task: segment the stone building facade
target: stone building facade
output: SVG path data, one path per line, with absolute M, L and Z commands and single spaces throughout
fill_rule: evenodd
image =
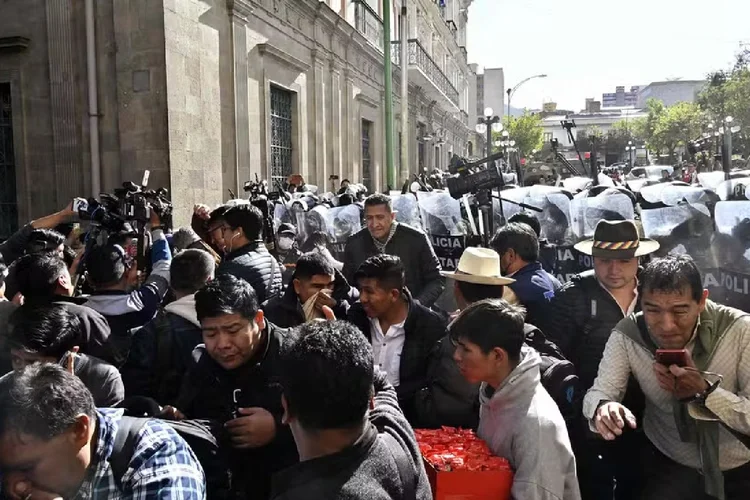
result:
M 284 179 L 289 173 L 301 173 L 308 183 L 331 189 L 331 175 L 367 183 L 374 190 L 385 190 L 385 127 L 381 0 L 8 0 L 0 2 L 0 238 L 6 237 L 18 223 L 63 207 L 73 196 L 87 196 L 112 189 L 127 180 L 140 181 L 144 170 L 151 170 L 150 186 L 168 186 L 176 206 L 177 223 L 186 223 L 194 203 L 216 204 L 228 199 L 228 190 L 241 194 L 244 182 L 255 177 Z M 471 131 L 468 123 L 470 70 L 466 61 L 465 36 L 469 0 L 416 0 L 408 2 L 409 84 L 409 170 L 446 167 L 451 153 L 466 154 Z M 395 162 L 399 162 L 400 101 L 398 94 L 401 70 L 398 48 L 401 0 L 393 0 L 393 19 Z

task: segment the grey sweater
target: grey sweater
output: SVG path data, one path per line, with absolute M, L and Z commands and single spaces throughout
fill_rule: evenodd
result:
M 524 346 L 519 364 L 493 394 L 491 388 L 483 383 L 480 391 L 481 406 L 478 436 L 485 440 L 494 454 L 508 460 L 515 474 L 511 497 L 515 500 L 577 500 L 581 499 L 576 473 L 576 465 L 565 423 L 559 409 L 540 382 L 540 356 L 531 349 Z

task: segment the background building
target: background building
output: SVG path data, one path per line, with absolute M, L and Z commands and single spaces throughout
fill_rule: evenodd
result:
M 575 135 L 591 127 L 596 127 L 602 134 L 606 134 L 616 122 L 623 120 L 632 120 L 647 116 L 644 111 L 635 109 L 622 109 L 620 110 L 612 110 L 597 112 L 588 112 L 550 115 L 543 118 L 542 122 L 543 132 L 543 139 L 546 144 L 553 139 L 557 139 L 562 149 L 572 149 L 573 145 L 569 141 L 566 130 L 562 128 L 561 121 L 566 118 L 575 122 L 576 128 L 572 130 Z
M 548 101 L 543 103 L 542 112 L 544 113 L 548 113 L 550 114 L 556 112 L 558 104 L 552 101 Z
M 282 179 L 292 173 L 301 173 L 308 183 L 330 188 L 329 176 L 365 182 L 372 190 L 385 190 L 383 32 L 379 0 L 26 0 L 22 2 L 0 2 L 0 139 L 0 239 L 20 222 L 63 207 L 72 197 L 109 191 L 127 180 L 139 181 L 145 169 L 151 170 L 150 185 L 170 188 L 178 223 L 186 223 L 196 201 L 215 205 L 227 199 L 227 189 L 241 193 L 244 182 L 253 178 Z M 420 168 L 445 167 L 453 151 L 465 155 L 473 125 L 468 121 L 470 72 L 465 46 L 468 9 L 473 0 L 415 0 L 408 3 L 409 33 L 399 33 L 400 0 L 392 0 L 394 51 L 394 131 L 399 131 L 400 38 L 408 39 L 409 137 L 395 137 L 397 165 L 399 144 L 409 147 L 411 173 Z M 94 6 L 89 17 L 85 6 Z
M 625 92 L 625 86 L 617 86 L 614 93 L 603 93 L 601 103 L 603 108 L 636 106 L 638 101 L 638 94 L 642 86 L 632 86 L 629 92 Z
M 586 98 L 585 103 L 584 111 L 587 113 L 596 113 L 600 112 L 602 107 L 602 102 L 598 101 L 593 98 Z
M 706 85 L 706 80 L 677 80 L 673 81 L 654 82 L 641 89 L 638 95 L 637 107 L 645 109 L 648 99 L 653 98 L 662 101 L 665 106 L 671 106 L 679 102 L 695 102 L 698 95 Z

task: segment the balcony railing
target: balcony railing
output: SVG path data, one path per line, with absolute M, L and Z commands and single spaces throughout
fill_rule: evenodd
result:
M 454 105 L 459 106 L 459 94 L 448 78 L 430 56 L 417 39 L 410 39 L 408 42 L 409 65 L 417 68 L 432 82 L 434 86 L 444 94 Z M 400 55 L 400 41 L 394 41 L 392 44 L 392 60 L 397 65 L 401 66 Z
M 379 15 L 371 8 L 365 0 L 354 0 L 355 4 L 355 27 L 370 43 L 374 45 L 382 52 L 383 48 L 384 36 L 383 22 Z

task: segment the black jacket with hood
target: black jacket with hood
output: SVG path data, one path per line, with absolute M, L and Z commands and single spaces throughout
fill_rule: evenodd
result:
M 202 330 L 196 314 L 194 295 L 188 295 L 170 303 L 159 311 L 155 318 L 135 333 L 127 362 L 121 371 L 126 384 L 127 396 L 143 396 L 152 398 L 162 405 L 175 405 L 182 381 L 192 363 L 192 354 L 195 347 L 202 343 Z
M 274 416 L 276 423 L 276 436 L 270 443 L 258 448 L 242 450 L 233 448 L 228 435 L 220 436 L 220 446 L 227 450 L 232 473 L 233 490 L 247 500 L 266 500 L 269 496 L 271 475 L 298 462 L 297 450 L 290 429 L 281 423 L 282 414 L 279 359 L 282 350 L 293 338 L 293 333 L 266 322 L 264 345 L 256 356 L 242 366 L 232 371 L 226 370 L 213 360 L 202 344 L 193 351 L 193 363 L 184 379 L 176 407 L 191 419 L 209 419 L 223 424 L 232 419 L 237 408 L 263 408 Z

